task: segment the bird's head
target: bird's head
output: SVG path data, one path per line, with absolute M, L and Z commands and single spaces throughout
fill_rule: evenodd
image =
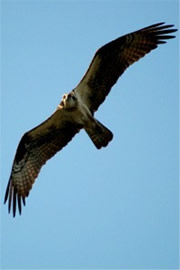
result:
M 62 100 L 60 105 L 64 107 L 66 109 L 71 110 L 76 108 L 77 106 L 77 98 L 74 92 L 72 90 L 70 93 L 66 94 L 63 95 Z

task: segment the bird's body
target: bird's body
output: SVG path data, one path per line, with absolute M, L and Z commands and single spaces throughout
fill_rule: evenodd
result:
M 66 145 L 81 129 L 85 130 L 98 150 L 102 147 L 106 147 L 113 137 L 112 132 L 97 120 L 94 115 L 98 108 L 103 102 L 113 86 L 121 75 L 129 66 L 154 49 L 160 44 L 165 43 L 165 40 L 175 37 L 168 34 L 177 31 L 170 28 L 174 25 L 162 25 L 165 23 L 159 23 L 147 27 L 114 40 L 100 48 L 96 53 L 86 73 L 76 88 L 69 93 L 64 95 L 56 110 L 48 119 L 38 126 L 27 132 L 23 136 L 18 146 L 5 196 L 5 202 L 8 200 L 9 213 L 13 204 L 13 217 L 16 213 L 16 205 L 18 204 L 19 211 L 21 214 L 21 203 L 25 204 L 25 198 L 28 196 L 33 184 L 39 173 L 41 168 L 46 162 Z

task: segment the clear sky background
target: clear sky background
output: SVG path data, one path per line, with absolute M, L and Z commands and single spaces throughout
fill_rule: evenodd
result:
M 8 214 L 7 205 L 3 205 L 4 195 L 16 149 L 22 134 L 44 121 L 56 108 L 63 94 L 68 92 L 76 86 L 86 71 L 96 50 L 106 43 L 122 35 L 149 25 L 163 21 L 178 28 L 178 1 L 173 0 L 165 1 L 112 1 L 5 1 L 1 1 L 2 30 L 2 76 L 1 109 L 2 114 L 1 127 L 2 150 L 1 157 L 1 264 L 2 268 L 44 269 L 63 268 L 96 268 L 141 269 L 150 268 L 167 269 L 178 268 L 178 91 L 178 38 L 169 41 L 129 68 L 119 80 L 104 103 L 96 114 L 97 118 L 113 132 L 114 138 L 107 148 L 97 150 L 83 130 L 69 144 L 43 167 L 26 202 L 22 215 L 14 219 Z

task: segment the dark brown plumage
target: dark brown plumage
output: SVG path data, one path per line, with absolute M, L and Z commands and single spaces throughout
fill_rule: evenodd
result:
M 96 111 L 101 103 L 102 104 L 106 97 L 109 93 L 112 87 L 117 81 L 122 74 L 129 66 L 154 49 L 160 44 L 166 43 L 166 39 L 170 39 L 176 37 L 168 34 L 178 31 L 176 29 L 172 29 L 173 25 L 164 25 L 164 23 L 158 23 L 129 34 L 125 35 L 114 40 L 105 45 L 98 50 L 95 55 L 86 73 L 77 87 L 76 91 L 80 93 L 84 101 L 88 106 L 92 112 Z M 86 91 L 82 90 L 86 87 Z
M 49 159 L 59 151 L 83 128 L 84 128 L 94 144 L 98 149 L 107 146 L 113 137 L 113 133 L 94 118 L 94 113 L 105 99 L 109 92 L 120 76 L 129 66 L 154 49 L 160 44 L 166 43 L 167 40 L 175 37 L 170 34 L 178 30 L 172 29 L 173 25 L 164 25 L 164 23 L 158 23 L 126 35 L 114 40 L 100 48 L 96 53 L 86 73 L 76 88 L 68 94 L 64 95 L 63 99 L 54 114 L 48 119 L 40 125 L 24 134 L 18 146 L 5 196 L 5 204 L 8 199 L 8 208 L 10 213 L 12 204 L 14 217 L 16 213 L 16 205 L 18 205 L 19 212 L 21 215 L 22 203 L 25 205 L 25 198 L 28 196 L 34 182 L 41 168 L 46 162 Z

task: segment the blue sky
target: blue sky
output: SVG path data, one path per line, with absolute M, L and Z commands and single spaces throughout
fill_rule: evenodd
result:
M 7 1 L 1 1 L 2 29 L 2 43 L 1 140 L 2 144 L 1 163 L 1 261 L 1 268 L 15 269 L 92 268 L 145 269 L 150 268 L 167 269 L 178 268 L 178 98 L 178 38 L 169 41 L 129 68 L 122 76 L 96 114 L 97 118 L 113 132 L 114 138 L 107 148 L 98 151 L 83 131 L 75 137 L 71 143 L 48 162 L 42 169 L 27 200 L 27 204 L 21 216 L 17 215 L 14 220 L 7 212 L 7 205 L 3 206 L 3 199 L 17 145 L 22 135 L 28 130 L 44 121 L 56 108 L 63 94 L 68 92 L 76 86 L 84 74 L 96 50 L 106 43 L 122 35 L 149 25 L 163 21 L 178 27 L 178 1 L 173 0 L 165 1 L 50 1 Z

